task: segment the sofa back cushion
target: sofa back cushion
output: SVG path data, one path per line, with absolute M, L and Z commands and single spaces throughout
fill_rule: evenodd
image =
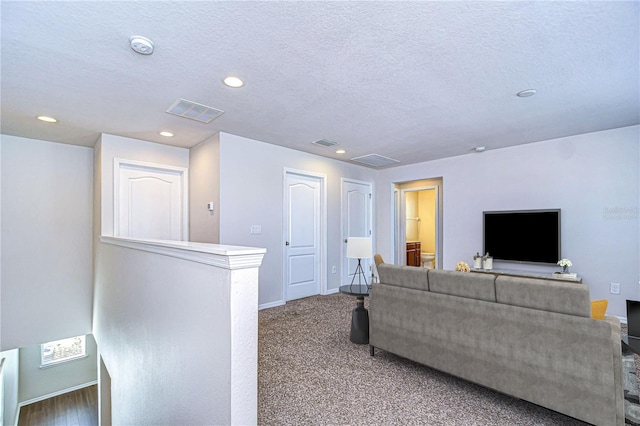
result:
M 541 279 L 516 277 L 500 275 L 495 280 L 497 302 L 512 305 L 590 318 L 591 314 L 591 306 L 588 286 L 581 284 Z
M 481 300 L 495 302 L 496 300 L 496 293 L 494 284 L 495 276 L 491 274 L 470 273 L 436 269 L 430 269 L 428 273 L 429 281 L 429 288 L 431 292 L 451 295 Z
M 427 273 L 428 269 L 418 267 L 387 264 L 384 263 L 379 265 L 377 269 L 381 283 L 415 289 L 429 291 Z

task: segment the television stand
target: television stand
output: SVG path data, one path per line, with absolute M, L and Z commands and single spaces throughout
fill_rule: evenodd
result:
M 501 275 L 541 279 L 547 279 L 570 282 L 577 283 L 582 283 L 582 278 L 578 276 L 573 277 L 573 275 L 566 277 L 561 274 L 556 274 L 547 272 L 533 271 L 518 270 L 495 268 L 490 270 L 478 269 L 471 269 L 471 272 L 482 273 L 497 275 Z

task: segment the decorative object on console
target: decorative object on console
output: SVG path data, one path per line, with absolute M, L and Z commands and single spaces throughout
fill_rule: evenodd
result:
M 470 272 L 470 268 L 468 264 L 466 262 L 462 261 L 461 261 L 456 264 L 455 271 L 466 272 Z
M 556 263 L 563 268 L 562 272 L 560 273 L 567 274 L 569 273 L 569 267 L 572 266 L 572 262 L 569 259 L 563 258 Z
M 482 269 L 482 256 L 481 256 L 478 251 L 475 256 L 474 254 L 473 261 L 474 259 L 473 268 L 476 269 Z
M 372 258 L 372 241 L 370 237 L 348 237 L 347 244 L 347 251 L 346 256 L 349 258 L 357 259 L 358 263 L 352 279 L 351 286 L 353 286 L 357 275 L 358 279 L 358 285 L 362 285 L 362 280 L 369 289 L 371 287 L 367 282 L 365 273 L 361 265 L 361 259 Z
M 489 255 L 488 251 L 485 256 L 484 255 L 482 259 L 483 261 L 483 269 L 486 270 L 492 270 L 493 268 L 493 257 Z

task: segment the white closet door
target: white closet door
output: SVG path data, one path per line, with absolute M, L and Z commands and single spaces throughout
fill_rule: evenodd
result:
M 114 174 L 116 181 L 114 199 L 115 235 L 134 238 L 170 240 L 185 240 L 187 235 L 187 182 L 186 178 L 187 169 L 175 167 L 136 162 L 128 160 L 116 159 Z

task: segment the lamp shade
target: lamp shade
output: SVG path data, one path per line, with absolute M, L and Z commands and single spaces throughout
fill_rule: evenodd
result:
M 359 258 L 359 259 L 372 257 L 372 241 L 371 237 L 348 237 L 347 246 L 347 251 L 346 256 L 349 258 Z

